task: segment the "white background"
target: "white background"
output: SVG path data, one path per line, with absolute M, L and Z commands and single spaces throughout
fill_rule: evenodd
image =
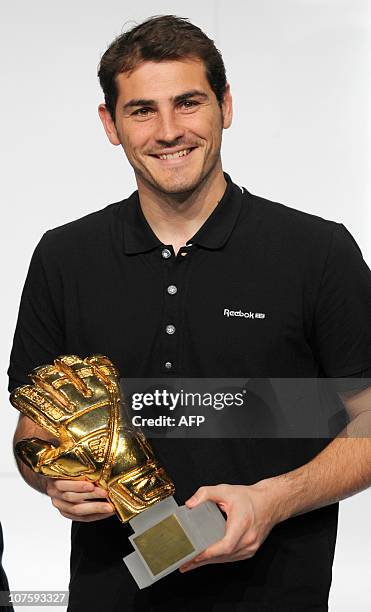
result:
M 21 292 L 32 251 L 44 231 L 128 196 L 135 188 L 134 177 L 121 149 L 110 146 L 97 116 L 97 104 L 103 100 L 95 73 L 102 52 L 128 22 L 140 21 L 152 15 L 170 13 L 189 18 L 207 32 L 222 52 L 234 98 L 234 125 L 224 133 L 223 166 L 233 180 L 254 193 L 344 223 L 354 235 L 370 265 L 371 255 L 370 181 L 368 177 L 370 136 L 370 3 L 366 0 L 266 0 L 141 2 L 137 10 L 132 3 L 112 0 L 68 0 L 61 2 L 46 0 L 16 0 L 2 5 L 0 18 L 1 72 L 1 228 L 2 300 L 1 387 L 2 401 L 0 457 L 1 517 L 5 540 L 4 563 L 12 589 L 67 589 L 69 550 L 69 523 L 52 507 L 48 498 L 28 488 L 17 474 L 11 452 L 11 440 L 17 419 L 8 401 L 6 372 Z M 369 612 L 371 608 L 371 566 L 370 489 L 342 503 L 330 607 L 333 612 Z

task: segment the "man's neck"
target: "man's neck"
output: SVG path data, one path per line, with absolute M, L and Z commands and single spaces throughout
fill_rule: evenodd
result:
M 176 195 L 157 192 L 141 181 L 137 179 L 140 203 L 144 215 L 151 228 L 163 244 L 172 244 L 176 253 L 200 228 L 213 211 L 222 197 L 226 188 L 226 183 L 221 166 L 215 174 L 211 173 L 203 183 L 195 190 L 187 194 Z

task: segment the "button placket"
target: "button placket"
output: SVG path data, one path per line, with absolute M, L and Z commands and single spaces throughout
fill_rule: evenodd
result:
M 175 304 L 173 295 L 177 292 L 177 288 L 174 282 L 170 282 L 174 280 L 175 261 L 176 259 L 172 246 L 165 245 L 161 251 L 161 257 L 163 262 L 164 303 L 162 329 L 161 335 L 162 337 L 162 362 L 161 367 L 163 372 L 170 374 L 176 370 L 176 353 L 178 341 L 177 340 L 177 305 Z
M 181 279 L 184 274 L 184 258 L 175 256 L 172 247 L 165 245 L 161 251 L 161 256 L 163 260 L 164 304 L 162 334 L 162 368 L 164 373 L 172 374 L 177 371 L 179 361 L 178 354 L 180 347 L 180 331 L 179 327 L 180 313 L 180 307 Z

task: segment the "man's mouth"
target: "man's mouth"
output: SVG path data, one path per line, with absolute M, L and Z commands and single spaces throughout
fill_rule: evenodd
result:
M 177 159 L 189 155 L 191 152 L 195 147 L 191 147 L 193 148 L 186 148 L 182 150 L 173 153 L 153 154 L 152 156 L 162 160 L 168 160 Z

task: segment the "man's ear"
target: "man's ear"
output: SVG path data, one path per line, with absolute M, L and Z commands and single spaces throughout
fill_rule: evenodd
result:
M 121 143 L 118 137 L 116 127 L 114 122 L 111 116 L 111 114 L 107 109 L 105 104 L 100 104 L 98 107 L 98 113 L 101 120 L 106 133 L 109 140 L 113 145 L 120 145 Z
M 229 128 L 232 122 L 233 114 L 233 108 L 231 92 L 229 83 L 227 83 L 223 98 L 222 107 L 223 124 L 223 128 L 225 129 Z

